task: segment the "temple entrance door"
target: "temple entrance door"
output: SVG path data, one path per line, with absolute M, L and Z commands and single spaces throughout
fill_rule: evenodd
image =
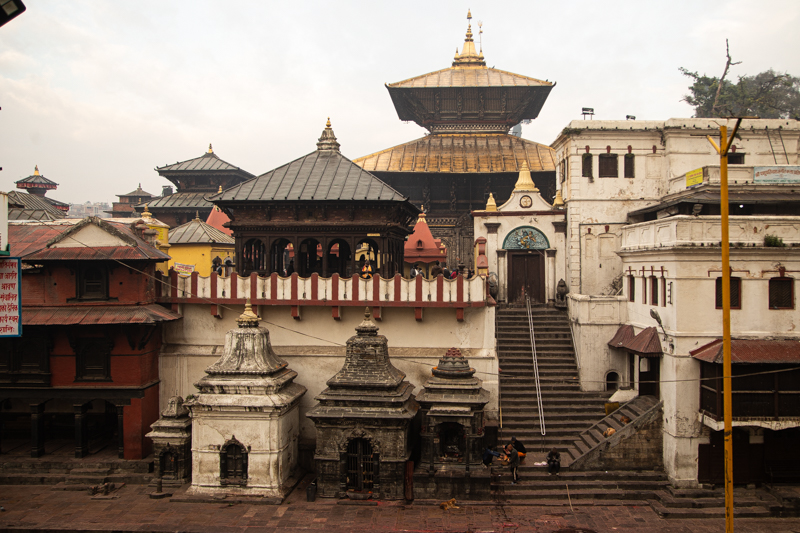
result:
M 654 396 L 660 399 L 660 368 L 661 358 L 639 358 L 640 369 L 639 370 L 639 394 Z
M 349 441 L 346 455 L 347 479 L 346 487 L 349 489 L 360 490 L 372 490 L 373 486 L 374 472 L 373 450 L 371 445 L 366 439 L 359 438 Z
M 508 274 L 509 302 L 524 303 L 526 294 L 530 296 L 532 303 L 545 303 L 545 267 L 544 254 L 538 250 L 519 253 L 511 253 L 508 262 Z

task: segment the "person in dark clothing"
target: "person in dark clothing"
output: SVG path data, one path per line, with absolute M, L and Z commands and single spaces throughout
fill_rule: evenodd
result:
M 435 261 L 435 265 L 431 268 L 430 273 L 430 278 L 432 279 L 436 279 L 439 275 L 443 273 L 443 269 L 440 265 L 439 261 Z
M 520 462 L 523 462 L 526 456 L 526 449 L 524 445 L 513 436 L 512 435 L 510 445 L 514 447 L 514 448 L 519 454 L 520 458 Z
M 484 467 L 490 467 L 494 457 L 500 457 L 501 455 L 500 453 L 495 451 L 488 447 L 483 452 L 482 460 Z
M 508 458 L 508 462 L 512 479 L 512 485 L 516 485 L 519 480 L 518 469 L 520 462 L 519 454 L 515 448 L 509 443 L 505 448 L 505 453 Z
M 560 468 L 560 454 L 555 447 L 548 453 L 546 460 L 548 469 L 548 473 L 551 475 L 558 475 Z

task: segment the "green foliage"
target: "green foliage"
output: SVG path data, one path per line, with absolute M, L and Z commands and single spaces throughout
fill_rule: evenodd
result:
M 785 247 L 786 245 L 780 237 L 773 235 L 767 234 L 764 238 L 764 247 Z
M 786 73 L 780 74 L 770 69 L 754 76 L 739 76 L 738 81 L 734 83 L 726 79 L 723 83 L 716 109 L 713 108 L 719 79 L 692 72 L 682 67 L 678 69 L 686 76 L 692 79 L 688 94 L 682 99 L 694 107 L 694 117 L 699 118 L 741 116 L 758 116 L 762 118 L 787 118 L 800 119 L 800 79 Z

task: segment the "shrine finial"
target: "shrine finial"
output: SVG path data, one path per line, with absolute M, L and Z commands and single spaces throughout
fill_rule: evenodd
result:
M 481 67 L 485 68 L 486 64 L 483 58 L 482 51 L 480 54 L 476 51 L 473 38 L 473 34 L 471 28 L 471 21 L 472 17 L 470 9 L 468 12 L 467 16 L 468 22 L 468 26 L 463 47 L 461 54 L 458 54 L 458 48 L 452 64 L 453 67 Z
M 212 145 L 213 144 L 209 143 L 208 152 L 206 152 L 210 154 L 214 152 L 213 151 Z
M 339 151 L 340 144 L 338 143 L 335 135 L 331 127 L 330 117 L 328 117 L 325 128 L 322 133 L 321 137 L 318 139 L 317 150 L 322 151 Z
M 40 175 L 39 168 L 38 170 L 38 165 L 39 164 L 35 165 L 35 170 L 34 175 L 36 175 L 36 176 Z

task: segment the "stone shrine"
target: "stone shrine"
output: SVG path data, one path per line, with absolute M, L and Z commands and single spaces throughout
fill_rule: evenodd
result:
M 370 311 L 367 307 L 364 319 L 356 329 L 357 334 L 347 341 L 345 364 L 327 383 L 328 387 L 316 398 L 320 402 L 307 415 L 315 424 L 317 432 L 315 458 L 317 474 L 318 494 L 324 497 L 335 497 L 400 499 L 404 497 L 406 463 L 410 460 L 412 447 L 409 438 L 409 428 L 419 408 L 412 395 L 413 385 L 404 380 L 405 374 L 391 364 L 388 353 L 388 343 L 386 337 L 377 334 L 379 328 L 370 320 Z
M 189 410 L 185 407 L 183 398 L 179 396 L 174 396 L 169 399 L 168 407 L 162 411 L 159 420 L 152 424 L 150 433 L 144 435 L 153 440 L 155 461 L 155 474 L 157 478 L 161 478 L 163 483 L 169 485 L 181 485 L 190 481 L 191 477 L 191 420 L 189 416 Z
M 474 377 L 475 371 L 457 348 L 451 348 L 440 360 L 417 397 L 421 414 L 421 460 L 414 474 L 414 491 L 416 497 L 433 498 L 486 499 L 490 494 L 490 472 L 481 466 L 485 430 L 484 408 L 491 398 L 489 392 L 482 388 L 482 380 Z
M 244 312 L 237 321 L 240 327 L 227 332 L 223 356 L 205 371 L 207 375 L 195 384 L 200 393 L 185 404 L 192 413 L 192 486 L 188 493 L 197 495 L 226 493 L 268 496 L 282 498 L 288 489 L 285 485 L 298 461 L 299 400 L 307 389 L 293 381 L 298 374 L 272 351 L 267 328 L 259 327 L 260 318 L 254 314 L 248 301 Z

